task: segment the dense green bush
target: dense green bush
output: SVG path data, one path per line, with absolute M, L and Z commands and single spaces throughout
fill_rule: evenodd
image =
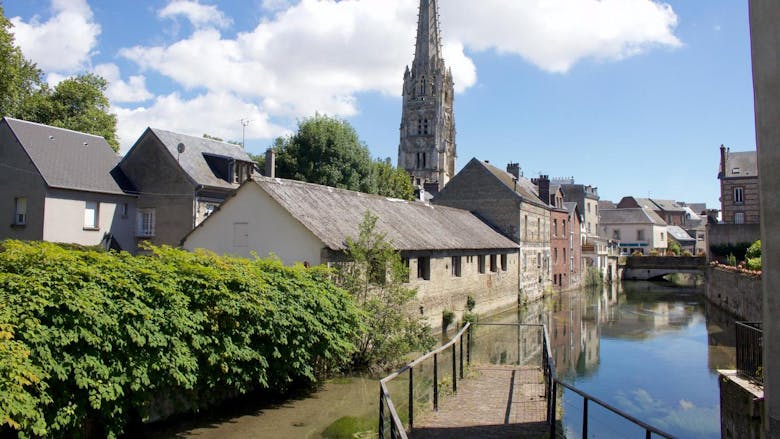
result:
M 746 243 L 731 244 L 711 245 L 710 250 L 713 255 L 718 258 L 722 260 L 732 254 L 739 260 L 744 260 L 747 250 L 751 245 L 751 243 Z
M 746 264 L 748 269 L 753 270 L 762 270 L 762 252 L 761 241 L 757 240 L 747 249 L 746 254 Z
M 221 257 L 205 252 L 190 253 L 170 248 L 149 248 L 150 255 L 137 257 L 124 253 L 69 250 L 52 244 L 6 241 L 0 259 L 0 428 L 10 428 L 26 436 L 78 436 L 86 425 L 95 426 L 111 437 L 121 433 L 129 421 L 150 416 L 154 399 L 167 399 L 179 407 L 199 407 L 213 402 L 221 396 L 265 388 L 284 390 L 288 385 L 314 382 L 320 373 L 348 362 L 360 324 L 360 314 L 349 295 L 330 282 L 330 272 L 322 268 L 284 267 L 280 261 Z

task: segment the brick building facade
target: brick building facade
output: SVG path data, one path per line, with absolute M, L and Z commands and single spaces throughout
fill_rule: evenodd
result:
M 755 151 L 731 152 L 729 148 L 721 146 L 720 151 L 720 167 L 718 175 L 721 188 L 721 202 L 722 222 L 728 224 L 760 224 L 760 204 L 758 171 Z

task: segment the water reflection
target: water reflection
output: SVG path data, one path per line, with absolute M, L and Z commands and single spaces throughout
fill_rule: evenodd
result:
M 681 437 L 715 438 L 720 436 L 717 369 L 734 368 L 734 318 L 704 300 L 702 290 L 648 282 L 632 282 L 612 285 L 600 290 L 558 295 L 543 302 L 533 304 L 513 315 L 509 314 L 493 317 L 491 321 L 515 321 L 547 324 L 559 377 L 637 417 Z M 632 428 L 602 412 L 589 429 L 603 437 L 631 437 Z M 577 437 L 581 422 L 582 400 L 574 395 L 563 394 L 564 427 L 572 436 Z

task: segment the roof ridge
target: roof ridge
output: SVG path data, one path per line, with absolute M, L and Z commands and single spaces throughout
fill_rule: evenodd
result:
M 163 129 L 159 128 L 147 127 L 154 132 L 162 132 L 172 134 L 177 136 L 181 136 L 188 137 L 194 139 L 216 143 L 222 144 L 231 147 L 245 151 L 242 145 L 231 143 L 224 140 L 217 140 L 205 137 L 182 133 Z
M 9 116 L 5 116 L 4 119 L 8 120 L 27 124 L 34 125 L 57 130 L 69 132 L 81 135 L 94 137 L 106 140 L 103 136 L 87 133 L 66 128 L 58 127 L 37 122 L 35 122 L 14 118 Z

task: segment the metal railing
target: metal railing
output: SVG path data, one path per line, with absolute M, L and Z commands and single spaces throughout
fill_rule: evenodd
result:
M 438 411 L 440 393 L 443 382 L 440 365 L 440 357 L 451 354 L 450 362 L 451 366 L 452 392 L 457 393 L 458 380 L 464 379 L 466 366 L 470 365 L 475 356 L 486 355 L 490 357 L 490 353 L 475 353 L 471 351 L 474 344 L 472 331 L 475 326 L 496 327 L 517 327 L 517 350 L 515 358 L 508 359 L 506 350 L 501 351 L 499 358 L 489 359 L 488 362 L 511 363 L 520 365 L 525 361 L 521 352 L 525 352 L 525 360 L 539 357 L 539 352 L 529 354 L 520 347 L 521 328 L 536 328 L 540 330 L 541 358 L 540 366 L 544 377 L 546 405 L 546 421 L 549 426 L 551 439 L 557 437 L 557 402 L 562 389 L 567 389 L 583 398 L 582 437 L 587 438 L 590 419 L 588 411 L 590 403 L 594 403 L 643 429 L 647 439 L 654 436 L 673 439 L 672 435 L 658 429 L 556 378 L 555 364 L 548 331 L 546 325 L 534 324 L 467 323 L 450 341 L 437 349 L 418 358 L 380 381 L 379 420 L 379 438 L 408 439 L 407 432 L 413 431 L 417 397 L 421 390 L 415 383 L 415 376 L 424 374 L 414 372 L 428 366 L 432 366 L 432 382 L 423 382 L 423 388 L 428 388 L 432 394 L 432 409 Z M 391 396 L 390 386 L 395 382 L 406 380 L 406 411 L 399 411 Z M 399 416 L 403 412 L 406 417 L 406 422 Z
M 762 326 L 761 322 L 736 322 L 735 328 L 736 336 L 736 368 L 739 375 L 762 384 L 763 384 L 763 354 L 762 345 L 763 339 Z
M 379 439 L 389 437 L 393 439 L 399 438 L 407 439 L 407 430 L 391 397 L 389 387 L 390 383 L 408 373 L 408 382 L 407 419 L 409 431 L 413 430 L 415 406 L 415 368 L 420 369 L 430 360 L 432 360 L 433 379 L 431 384 L 433 409 L 438 410 L 440 383 L 439 357 L 447 351 L 451 352 L 452 391 L 457 392 L 457 381 L 464 378 L 464 352 L 466 365 L 470 363 L 470 348 L 464 348 L 464 344 L 471 346 L 471 324 L 467 323 L 450 341 L 437 349 L 418 358 L 380 381 L 379 420 Z M 458 363 L 460 367 L 460 376 L 457 369 Z M 390 413 L 385 415 L 385 409 Z

